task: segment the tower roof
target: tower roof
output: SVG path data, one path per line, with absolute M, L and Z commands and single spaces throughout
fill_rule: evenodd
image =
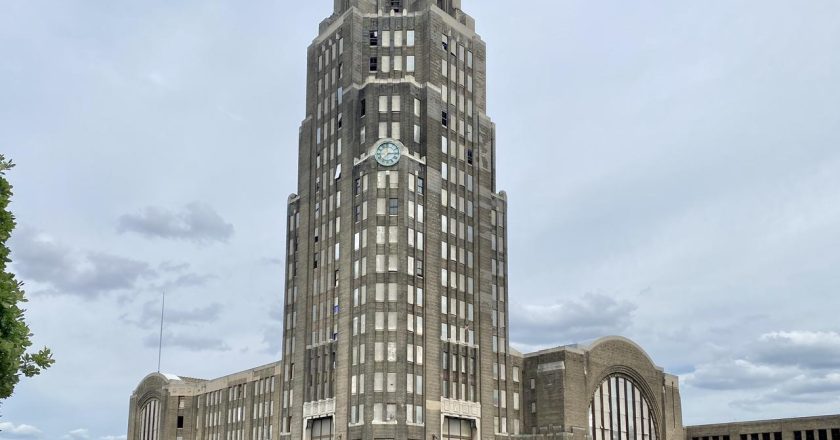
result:
M 334 13 L 340 14 L 349 9 L 355 7 L 366 13 L 373 13 L 390 10 L 392 8 L 411 12 L 427 9 L 430 5 L 434 5 L 454 16 L 456 11 L 461 9 L 461 0 L 334 0 Z

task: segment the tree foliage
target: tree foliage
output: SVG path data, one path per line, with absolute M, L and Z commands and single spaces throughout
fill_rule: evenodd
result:
M 45 348 L 37 352 L 27 352 L 32 343 L 31 339 L 33 335 L 25 321 L 25 310 L 20 306 L 27 301 L 22 283 L 18 282 L 13 274 L 9 272 L 7 266 L 11 261 L 9 257 L 10 253 L 7 243 L 16 224 L 13 214 L 7 209 L 12 195 L 12 188 L 5 176 L 5 172 L 13 168 L 14 164 L 0 153 L 0 400 L 11 396 L 22 375 L 26 377 L 33 377 L 50 367 L 54 362 L 51 351 Z

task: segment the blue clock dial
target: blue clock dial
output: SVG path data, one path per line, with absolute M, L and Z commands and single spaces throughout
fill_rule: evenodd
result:
M 392 166 L 397 164 L 400 158 L 401 151 L 399 146 L 392 142 L 384 142 L 378 146 L 375 152 L 375 157 L 378 163 L 384 166 Z

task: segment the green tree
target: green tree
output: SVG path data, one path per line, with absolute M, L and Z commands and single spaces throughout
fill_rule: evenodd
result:
M 26 377 L 34 377 L 54 364 L 51 351 L 47 348 L 34 353 L 27 351 L 32 344 L 31 340 L 32 334 L 25 321 L 24 310 L 19 307 L 27 301 L 21 284 L 8 270 L 7 266 L 11 261 L 9 257 L 10 253 L 7 243 L 16 224 L 13 215 L 8 209 L 13 190 L 5 176 L 6 172 L 15 166 L 0 153 L 0 399 L 5 399 L 11 396 L 22 375 Z

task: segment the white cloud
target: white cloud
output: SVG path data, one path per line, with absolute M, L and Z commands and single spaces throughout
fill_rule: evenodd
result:
M 0 438 L 19 439 L 34 439 L 39 438 L 44 434 L 41 430 L 34 426 L 25 424 L 16 425 L 11 422 L 0 422 Z
M 602 294 L 586 294 L 579 298 L 572 298 L 544 305 L 511 302 L 511 336 L 513 343 L 528 350 L 566 344 L 582 342 L 603 336 L 621 334 L 631 323 L 637 306 L 628 301 L 620 300 Z
M 92 438 L 88 429 L 83 429 L 79 428 L 81 429 L 76 429 L 72 430 L 66 434 L 63 438 L 69 440 L 87 440 Z

